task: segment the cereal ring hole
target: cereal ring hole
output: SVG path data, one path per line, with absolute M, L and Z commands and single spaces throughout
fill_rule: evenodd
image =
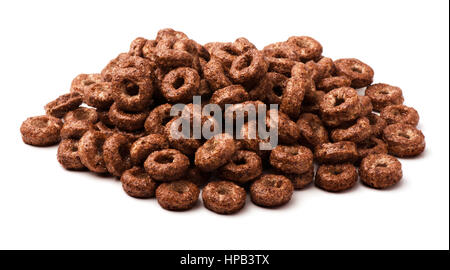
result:
M 133 82 L 129 80 L 124 80 L 122 83 L 124 91 L 127 95 L 131 96 L 135 96 L 139 94 L 139 86 Z
M 274 87 L 273 86 L 272 90 L 275 95 L 279 97 L 281 97 L 283 94 L 283 88 L 280 86 L 278 85 Z
M 378 163 L 377 162 L 376 167 L 380 167 L 384 168 L 388 167 L 386 163 Z
M 172 187 L 173 191 L 178 192 L 176 193 L 182 194 L 186 192 L 187 190 L 186 185 L 182 183 L 181 183 L 176 182 L 172 184 Z
M 162 164 L 168 164 L 173 162 L 174 161 L 174 157 L 171 155 L 160 155 L 155 158 L 155 162 Z
M 410 138 L 409 134 L 408 134 L 404 132 L 399 132 L 398 135 L 399 136 L 403 137 L 407 139 L 411 139 Z
M 84 110 L 75 110 L 73 114 L 74 118 L 81 121 L 86 120 L 88 119 L 90 115 L 89 112 L 88 112 Z
M 178 89 L 182 87 L 185 83 L 184 77 L 179 77 L 173 82 L 172 86 L 176 89 Z
M 352 71 L 358 73 L 362 73 L 362 71 L 361 67 L 357 66 L 352 66 L 351 69 Z
M 341 98 L 336 98 L 335 101 L 334 106 L 336 107 L 344 103 L 345 101 L 345 99 Z
M 32 121 L 32 125 L 38 128 L 44 128 L 48 126 L 48 119 L 46 118 L 34 118 Z

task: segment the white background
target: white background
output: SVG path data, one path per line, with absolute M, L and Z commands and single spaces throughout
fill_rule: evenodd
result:
M 448 1 L 230 1 L 104 1 L 0 1 L 0 86 L 1 90 L 0 191 L 0 249 L 291 249 L 449 249 L 449 34 Z M 25 117 L 42 114 L 44 104 L 69 90 L 70 82 L 78 73 L 98 73 L 107 62 L 121 52 L 127 51 L 130 41 L 138 36 L 153 38 L 158 29 L 170 27 L 183 31 L 200 43 L 212 41 L 231 41 L 240 36 L 246 37 L 260 48 L 269 43 L 286 40 L 291 35 L 310 35 L 322 43 L 325 55 L 333 58 L 356 57 L 371 65 L 375 71 L 375 81 L 399 86 L 404 90 L 405 104 L 417 108 L 421 117 L 419 125 L 426 137 L 427 149 L 419 158 L 402 160 L 404 180 L 394 188 L 381 192 L 358 184 L 353 190 L 340 194 L 331 194 L 312 187 L 295 193 L 292 202 L 280 209 L 273 210 L 256 207 L 248 200 L 244 211 L 232 216 L 221 216 L 206 210 L 200 202 L 192 211 L 177 213 L 161 210 L 155 199 L 143 200 L 130 198 L 123 192 L 119 181 L 90 174 L 65 171 L 56 160 L 56 147 L 39 148 L 23 145 L 18 128 Z

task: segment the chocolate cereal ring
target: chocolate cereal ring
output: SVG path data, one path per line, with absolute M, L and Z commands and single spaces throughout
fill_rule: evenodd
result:
M 373 113 L 372 113 L 367 116 L 367 117 L 369 120 L 371 128 L 372 135 L 376 137 L 380 137 L 381 136 L 384 129 L 387 125 L 386 121 L 377 114 Z
M 206 208 L 216 213 L 221 214 L 232 214 L 237 212 L 244 207 L 246 198 L 246 194 L 245 189 L 241 187 L 232 182 L 226 181 L 216 181 L 208 183 L 203 189 L 202 194 L 202 199 L 204 204 Z
M 361 160 L 365 157 L 372 154 L 387 154 L 388 152 L 388 148 L 386 143 L 382 140 L 376 137 L 373 136 L 368 139 L 364 141 L 357 144 L 358 159 Z
M 255 152 L 243 150 L 237 150 L 231 159 L 231 161 L 225 165 L 219 168 L 218 173 L 219 177 L 242 184 L 247 182 L 261 175 L 263 167 L 262 166 L 262 160 Z
M 296 123 L 299 128 L 300 134 L 300 141 L 305 143 L 310 146 L 314 147 L 321 144 L 329 142 L 328 136 L 328 132 L 320 119 L 317 115 L 309 113 L 302 113 Z
M 358 97 L 357 92 L 353 88 L 347 87 L 341 87 L 333 90 L 324 95 L 320 103 L 320 108 L 322 119 L 326 125 L 331 126 L 337 126 L 346 122 L 354 120 L 360 116 L 361 110 L 361 104 Z
M 78 151 L 79 156 L 81 161 L 90 171 L 98 173 L 104 173 L 108 172 L 103 157 L 103 146 L 107 138 L 106 134 L 100 131 L 90 130 L 83 135 L 79 142 Z
M 361 106 L 361 114 L 360 114 L 362 117 L 371 114 L 373 109 L 373 106 L 369 97 L 365 96 L 358 96 Z
M 167 140 L 164 135 L 158 134 L 151 134 L 144 137 L 139 138 L 131 145 L 130 150 L 130 154 L 131 160 L 134 165 L 142 165 L 150 153 L 156 151 L 169 148 L 169 144 Z
M 99 119 L 97 111 L 95 109 L 83 107 L 81 107 L 76 109 L 65 114 L 64 119 L 63 117 L 64 122 L 81 121 L 85 121 L 91 123 L 96 123 Z
M 293 185 L 295 190 L 303 189 L 312 183 L 314 179 L 314 166 L 311 166 L 308 170 L 307 172 L 300 174 L 286 174 L 285 176 L 290 179 Z
M 367 185 L 374 188 L 380 189 L 387 188 L 394 185 L 400 181 L 402 177 L 402 167 L 400 162 L 396 158 L 386 154 L 375 154 L 365 157 L 362 161 L 359 170 L 359 174 L 362 182 Z
M 389 85 L 387 84 L 380 83 L 371 85 L 366 89 L 365 94 L 367 96 L 371 99 L 372 104 L 375 111 L 381 111 L 385 107 L 391 105 L 396 105 L 403 104 L 404 99 L 403 97 L 402 90 L 398 87 Z
M 241 85 L 232 85 L 218 90 L 213 93 L 209 102 L 213 104 L 217 104 L 218 105 L 224 110 L 225 106 L 225 104 L 232 104 L 241 103 L 249 100 L 249 95 Z
M 203 69 L 203 74 L 209 85 L 212 91 L 226 87 L 232 85 L 232 83 L 230 79 L 226 76 L 223 66 L 219 59 L 214 58 L 210 58 L 212 59 L 207 63 L 206 64 Z
M 133 112 L 139 112 L 144 110 L 148 108 L 152 101 L 153 89 L 153 83 L 151 79 L 146 77 L 139 77 L 126 74 L 120 73 L 113 76 L 112 83 L 112 94 L 113 98 L 119 109 L 126 111 Z
M 267 72 L 268 66 L 265 61 L 263 53 L 257 50 L 252 49 L 248 51 L 237 57 L 233 61 L 229 73 L 232 80 L 237 84 L 245 84 L 249 83 L 252 84 L 256 81 L 263 77 L 266 72 Z
M 178 49 L 176 43 L 182 42 L 185 40 L 179 40 L 175 38 L 170 38 L 159 41 L 157 44 L 155 51 L 156 63 L 160 66 L 167 68 L 188 67 L 192 67 L 192 65 L 194 58 L 191 52 L 185 50 L 180 48 L 180 45 L 178 45 Z
M 45 108 L 46 114 L 54 117 L 61 118 L 68 112 L 74 110 L 80 106 L 82 104 L 83 100 L 82 96 L 78 93 L 76 92 L 73 92 L 59 96 L 56 100 L 52 101 L 45 105 Z
M 55 117 L 47 115 L 40 116 L 30 117 L 25 120 L 20 127 L 20 131 L 22 135 L 22 139 L 24 143 L 35 146 L 48 146 L 56 144 L 60 141 L 60 131 L 64 123 L 59 119 Z
M 177 121 L 180 117 L 175 117 L 166 124 L 165 131 L 165 135 L 168 140 L 171 147 L 176 149 L 180 151 L 184 154 L 189 156 L 193 155 L 202 144 L 200 139 L 196 139 L 192 137 L 192 124 L 190 130 L 189 138 L 185 138 L 183 133 L 180 138 L 175 138 L 172 134 L 172 130 L 175 131 L 176 129 L 176 125 L 175 121 Z M 182 130 L 182 125 L 178 126 L 178 131 L 181 132 Z
M 287 85 L 288 79 L 287 77 L 281 74 L 273 72 L 268 72 L 266 75 L 269 85 L 265 91 L 266 92 L 265 97 L 266 101 L 270 104 L 280 104 L 282 100 L 283 93 L 284 93 Z M 293 86 L 291 83 L 290 85 L 291 89 Z
M 93 124 L 87 121 L 66 121 L 68 122 L 64 122 L 62 129 L 61 127 L 60 135 L 62 139 L 80 139 L 84 134 L 86 132 L 93 127 Z
M 285 42 L 278 42 L 264 47 L 263 52 L 266 58 L 266 62 L 268 63 L 268 71 L 290 76 L 291 70 L 293 66 L 297 63 L 298 56 L 293 45 L 289 44 Z
M 82 95 L 83 96 L 86 89 L 92 84 L 96 83 L 100 83 L 102 80 L 102 78 L 100 74 L 94 73 L 96 74 L 81 74 L 74 78 L 71 84 L 70 92 L 76 92 Z
M 290 174 L 302 174 L 308 171 L 313 165 L 313 154 L 309 148 L 303 146 L 297 145 L 290 146 L 278 145 L 271 151 L 270 158 L 270 164 L 275 168 L 285 173 Z
M 171 181 L 179 179 L 184 176 L 189 167 L 190 162 L 188 158 L 179 151 L 174 149 L 163 149 L 165 150 L 156 151 L 150 154 L 144 163 L 144 167 L 149 175 L 154 179 L 160 181 Z
M 322 45 L 319 42 L 312 38 L 307 36 L 291 36 L 287 41 L 287 43 L 294 45 L 295 47 L 296 52 L 299 58 L 297 60 L 304 62 L 317 59 L 321 56 L 323 49 Z
M 81 162 L 78 151 L 78 140 L 66 139 L 68 140 L 62 140 L 58 147 L 57 155 L 57 159 L 60 164 L 66 169 L 71 170 L 81 170 L 85 168 L 85 167 Z
M 98 109 L 105 110 L 109 109 L 114 101 L 112 93 L 111 82 L 102 82 L 100 83 L 96 83 L 92 84 L 88 87 L 84 93 L 83 101 L 88 105 L 94 107 Z
M 210 177 L 210 174 L 205 172 L 204 172 L 197 167 L 195 166 L 191 166 L 187 171 L 185 177 L 184 177 L 186 180 L 191 182 L 198 186 L 199 188 L 204 186 L 208 181 Z
M 331 131 L 331 138 L 334 142 L 341 141 L 351 141 L 357 143 L 365 140 L 370 137 L 372 133 L 371 130 L 370 123 L 369 119 L 365 117 L 361 117 L 352 125 L 347 127 L 337 128 Z
M 332 76 L 334 77 L 329 77 L 321 79 L 316 85 L 317 89 L 326 92 L 328 92 L 334 89 L 344 87 L 350 87 L 351 85 L 351 81 L 348 77 L 344 76 Z
M 229 162 L 235 153 L 236 149 L 234 141 L 232 136 L 225 133 L 223 133 L 214 136 L 210 139 L 205 142 L 201 147 L 199 147 L 195 153 L 195 165 L 204 171 L 209 172 L 215 170 Z
M 165 132 L 165 126 L 172 118 L 171 114 L 170 113 L 172 106 L 171 104 L 166 103 L 155 108 L 150 112 L 145 122 L 144 126 L 146 131 L 151 134 L 164 134 Z
M 356 168 L 352 164 L 346 163 L 345 164 L 323 165 L 319 166 L 315 178 L 315 184 L 320 188 L 327 191 L 334 192 L 338 192 L 350 189 L 356 184 L 358 178 L 358 174 Z
M 269 207 L 273 207 L 280 206 L 289 202 L 292 196 L 294 188 L 292 182 L 286 177 L 282 175 L 269 174 L 265 174 L 251 184 L 250 190 L 251 200 L 256 204 L 260 206 Z
M 179 180 L 173 182 L 160 184 L 156 190 L 156 196 L 157 200 L 161 207 L 167 210 L 177 211 L 181 211 L 191 209 L 195 205 L 198 200 L 199 195 L 200 191 L 198 187 L 194 183 L 184 180 Z
M 176 103 L 186 103 L 192 101 L 192 96 L 197 92 L 200 85 L 200 78 L 196 70 L 189 68 L 185 67 L 181 67 L 173 70 L 168 73 L 164 78 L 162 82 L 161 91 L 163 95 L 169 102 Z
M 157 184 L 148 174 L 142 167 L 134 167 L 125 171 L 124 171 L 120 179 L 123 189 L 129 196 L 139 198 L 150 198 L 155 196 L 155 192 L 157 187 Z
M 114 125 L 122 130 L 129 131 L 135 131 L 144 128 L 144 124 L 146 120 L 148 115 L 148 111 L 136 112 L 127 112 L 120 110 L 117 106 L 115 102 L 110 108 L 109 113 L 109 117 L 111 121 Z
M 397 123 L 401 123 L 408 124 L 416 127 L 419 121 L 419 114 L 414 108 L 403 105 L 391 105 L 384 108 L 383 109 L 380 114 L 381 118 L 382 118 L 386 121 L 388 125 Z
M 115 176 L 120 177 L 123 173 L 125 171 L 131 168 L 132 164 L 130 154 L 130 148 L 131 144 L 128 138 L 122 134 L 117 134 L 117 133 L 108 137 L 105 142 L 103 146 L 103 156 L 105 163 L 108 172 Z
M 278 132 L 279 142 L 285 144 L 293 144 L 297 142 L 300 137 L 300 132 L 299 128 L 294 121 L 293 121 L 285 114 L 281 112 L 278 112 Z M 272 110 L 267 111 L 266 122 L 266 126 L 269 127 L 274 127 L 275 125 L 274 120 L 270 116 Z
M 357 160 L 358 156 L 356 145 L 354 142 L 344 141 L 332 143 L 327 143 L 319 145 L 315 148 L 314 155 L 315 160 L 320 164 L 324 163 L 328 164 L 345 163 L 353 163 Z
M 365 87 L 371 84 L 373 80 L 374 72 L 372 68 L 366 64 L 359 60 L 354 58 L 347 58 L 345 59 L 340 59 L 335 61 L 334 64 L 336 68 L 336 73 L 340 76 L 344 76 L 348 77 L 351 81 L 351 87 L 356 88 L 360 88 Z
M 320 103 L 322 99 L 325 95 L 325 92 L 321 91 L 313 91 L 311 95 L 307 96 L 305 96 L 300 109 L 302 113 L 307 113 L 320 114 Z
M 425 138 L 421 131 L 413 126 L 406 124 L 400 123 L 389 125 L 383 130 L 383 140 L 388 144 L 388 148 L 389 154 L 399 157 L 411 157 L 416 156 L 420 154 L 424 151 L 425 147 Z

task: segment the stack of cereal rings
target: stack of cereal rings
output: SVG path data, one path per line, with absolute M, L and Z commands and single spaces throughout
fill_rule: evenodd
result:
M 355 58 L 333 59 L 323 56 L 323 47 L 317 40 L 306 36 L 293 36 L 284 41 L 267 45 L 260 50 L 246 38 L 239 38 L 231 42 L 213 42 L 202 45 L 189 38 L 185 33 L 171 29 L 161 29 L 152 40 L 140 37 L 132 41 L 128 52 L 121 53 L 107 64 L 99 73 L 81 74 L 74 78 L 68 92 L 45 105 L 45 115 L 25 119 L 20 128 L 23 141 L 28 145 L 45 146 L 58 144 L 57 159 L 66 170 L 88 170 L 97 174 L 111 175 L 120 179 L 124 191 L 132 197 L 141 198 L 155 197 L 162 208 L 174 211 L 193 209 L 201 195 L 204 207 L 218 214 L 234 214 L 245 206 L 247 194 L 256 206 L 274 208 L 288 203 L 296 190 L 303 190 L 314 184 L 321 189 L 330 192 L 340 192 L 353 188 L 360 180 L 364 185 L 377 189 L 389 188 L 399 182 L 403 176 L 401 163 L 397 158 L 419 156 L 425 149 L 425 137 L 418 128 L 420 114 L 413 108 L 405 105 L 401 88 L 383 83 L 373 83 L 374 71 L 370 66 Z M 242 128 L 230 133 L 225 130 L 208 137 L 204 133 L 225 126 L 229 116 L 233 125 L 239 123 L 238 114 L 243 115 Z M 276 126 L 277 144 L 265 149 L 260 146 L 270 141 L 263 132 Z M 185 122 L 191 131 L 188 137 L 176 137 L 181 128 L 174 128 L 175 123 Z M 211 116 L 204 112 L 213 105 L 221 110 Z M 252 115 L 262 120 L 263 129 L 256 128 Z M 199 125 L 203 128 L 201 134 L 195 134 L 195 127 Z M 185 104 L 182 110 L 174 113 L 179 104 Z M 196 97 L 201 97 L 201 104 L 196 104 Z M 254 111 L 246 111 L 247 106 L 253 107 Z

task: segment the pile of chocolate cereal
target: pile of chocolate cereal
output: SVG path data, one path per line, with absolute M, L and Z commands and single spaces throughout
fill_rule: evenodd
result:
M 322 45 L 311 37 L 293 36 L 286 41 L 271 44 L 259 50 L 246 38 L 239 38 L 232 42 L 214 42 L 200 45 L 185 34 L 171 29 L 163 29 L 158 32 L 155 39 L 136 38 L 131 44 L 129 52 L 120 54 L 108 63 L 100 74 L 80 74 L 72 81 L 70 92 L 59 97 L 45 106 L 46 115 L 31 117 L 25 120 L 20 129 L 24 143 L 37 146 L 47 146 L 59 143 L 57 158 L 60 164 L 68 170 L 87 170 L 100 174 L 109 174 L 119 178 L 126 194 L 139 198 L 155 197 L 162 207 L 169 210 L 188 210 L 197 203 L 202 187 L 202 201 L 206 208 L 219 214 L 232 214 L 243 208 L 248 191 L 253 203 L 265 207 L 277 207 L 290 201 L 294 189 L 302 189 L 314 182 L 317 187 L 330 192 L 339 192 L 352 188 L 359 178 L 368 187 L 383 189 L 394 185 L 402 179 L 402 165 L 396 157 L 412 157 L 421 154 L 425 147 L 424 135 L 416 127 L 420 118 L 416 110 L 403 104 L 404 99 L 401 88 L 382 83 L 372 84 L 374 72 L 370 66 L 354 58 L 335 60 L 322 56 Z M 171 116 L 170 112 L 174 103 L 185 103 L 192 113 L 193 96 L 201 96 L 203 105 L 210 104 L 239 106 L 245 104 L 279 104 L 278 131 L 279 144 L 272 150 L 261 150 L 258 146 L 261 139 L 247 137 L 250 126 L 246 122 L 240 132 L 244 139 L 236 139 L 230 134 L 219 134 L 209 139 L 173 138 L 168 128 L 179 116 Z M 202 121 L 211 121 L 210 117 L 201 115 Z M 267 111 L 267 125 L 271 124 Z

